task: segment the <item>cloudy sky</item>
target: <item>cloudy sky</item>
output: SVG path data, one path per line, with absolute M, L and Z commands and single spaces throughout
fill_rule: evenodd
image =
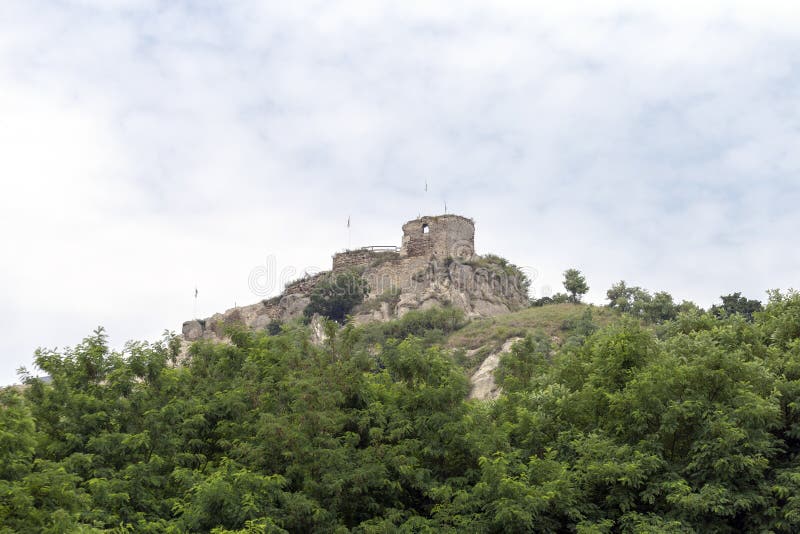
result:
M 721 294 L 737 291 L 762 299 L 766 289 L 797 286 L 800 258 L 796 235 L 800 227 L 800 12 L 792 3 L 736 2 L 598 2 L 417 2 L 58 0 L 0 2 L 0 384 L 14 382 L 18 366 L 31 364 L 34 348 L 73 346 L 99 324 L 106 327 L 116 347 L 128 339 L 157 339 L 165 329 L 176 330 L 195 313 L 194 288 L 198 287 L 197 316 L 259 300 L 248 286 L 249 272 L 272 261 L 285 277 L 329 266 L 331 254 L 350 245 L 399 244 L 403 221 L 447 209 L 476 219 L 478 252 L 496 252 L 536 272 L 535 296 L 559 290 L 564 268 L 582 269 L 591 287 L 588 300 L 602 304 L 608 286 L 620 279 L 708 306 Z

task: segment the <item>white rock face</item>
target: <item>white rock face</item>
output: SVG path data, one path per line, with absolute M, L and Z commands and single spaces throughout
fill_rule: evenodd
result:
M 499 365 L 500 359 L 503 354 L 510 352 L 512 345 L 523 338 L 515 337 L 506 341 L 498 352 L 489 355 L 482 363 L 478 370 L 474 373 L 470 379 L 472 386 L 468 399 L 489 400 L 494 400 L 500 395 L 501 390 L 496 384 L 494 376 L 494 372 Z
M 325 332 L 324 322 L 322 318 L 319 314 L 314 314 L 310 322 L 311 335 L 310 338 L 311 343 L 317 345 L 321 345 L 327 340 L 327 336 Z
M 366 267 L 362 275 L 371 288 L 366 303 L 382 298 L 387 292 L 398 291 L 396 305 L 390 306 L 388 301 L 354 316 L 356 323 L 361 324 L 373 321 L 387 321 L 401 316 L 409 311 L 447 305 L 463 310 L 467 317 L 486 317 L 500 315 L 527 306 L 527 296 L 516 280 L 505 277 L 503 271 L 496 268 L 476 267 L 472 264 L 454 260 L 443 262 L 435 258 L 407 257 L 384 262 L 379 265 Z M 301 316 L 310 301 L 309 295 L 317 283 L 325 280 L 331 273 L 325 272 L 292 284 L 281 296 L 249 305 L 237 307 L 201 320 L 187 321 L 183 326 L 184 339 L 191 342 L 200 338 L 222 340 L 225 325 L 241 324 L 254 330 L 264 330 L 272 322 L 285 322 Z
M 392 288 L 398 288 L 401 292 L 396 308 L 396 316 L 402 316 L 407 311 L 447 305 L 463 310 L 468 317 L 484 317 L 498 315 L 523 308 L 527 305 L 527 296 L 519 284 L 519 280 L 505 276 L 502 270 L 480 267 L 455 260 L 445 263 L 432 258 L 420 262 L 418 257 L 386 263 L 375 269 L 367 269 L 364 274 L 372 289 L 370 299 Z

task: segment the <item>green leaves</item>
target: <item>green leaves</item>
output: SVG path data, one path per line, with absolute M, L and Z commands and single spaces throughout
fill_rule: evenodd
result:
M 37 351 L 37 364 L 53 377 L 50 383 L 28 377 L 24 392 L 0 391 L 0 532 L 310 532 L 460 531 L 479 532 L 797 532 L 800 525 L 800 296 L 772 293 L 769 305 L 750 322 L 738 313 L 720 317 L 689 310 L 653 329 L 640 317 L 624 317 L 598 331 L 588 315 L 569 327 L 579 336 L 558 346 L 543 334 L 520 340 L 501 360 L 495 375 L 504 392 L 495 402 L 464 401 L 470 384 L 451 351 L 441 347 L 463 318 L 447 310 L 427 310 L 379 327 L 327 324 L 327 340 L 320 346 L 309 343 L 307 328 L 289 322 L 271 335 L 234 331 L 232 344 L 195 343 L 186 366 L 171 367 L 177 349 L 170 335 L 159 343 L 128 343 L 121 353 L 110 350 L 100 329 L 70 351 Z M 672 299 L 658 293 L 649 300 L 667 305 Z
M 312 291 L 310 297 L 310 302 L 304 311 L 304 315 L 309 319 L 316 313 L 342 324 L 354 307 L 361 303 L 369 292 L 368 282 L 356 271 L 347 271 L 331 275 L 329 279 L 321 281 Z
M 229 459 L 223 459 L 220 466 L 208 476 L 194 483 L 183 500 L 176 503 L 174 510 L 180 519 L 180 524 L 188 531 L 207 531 L 218 526 L 227 529 L 240 529 L 245 527 L 248 521 L 271 519 L 271 515 L 277 514 L 286 480 L 278 475 L 265 476 L 254 473 L 237 465 Z
M 583 295 L 588 292 L 589 288 L 584 277 L 578 269 L 568 269 L 563 273 L 564 277 L 563 285 L 569 294 L 569 300 L 574 303 L 578 303 Z

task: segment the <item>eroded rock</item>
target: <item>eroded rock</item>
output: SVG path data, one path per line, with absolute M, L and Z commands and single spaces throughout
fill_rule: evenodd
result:
M 502 355 L 508 353 L 516 342 L 523 338 L 515 337 L 507 340 L 499 351 L 491 354 L 484 360 L 476 372 L 471 376 L 470 381 L 472 385 L 468 398 L 480 400 L 494 400 L 500 395 L 501 391 L 495 380 L 494 373 L 499 365 Z

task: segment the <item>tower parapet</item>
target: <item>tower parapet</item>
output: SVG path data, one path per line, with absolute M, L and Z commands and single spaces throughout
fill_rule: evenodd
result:
M 442 260 L 450 257 L 468 261 L 475 254 L 474 241 L 475 228 L 473 220 L 462 216 L 448 214 L 436 216 L 424 216 L 406 223 L 402 227 L 403 231 L 402 246 L 399 254 L 405 257 L 432 256 Z

